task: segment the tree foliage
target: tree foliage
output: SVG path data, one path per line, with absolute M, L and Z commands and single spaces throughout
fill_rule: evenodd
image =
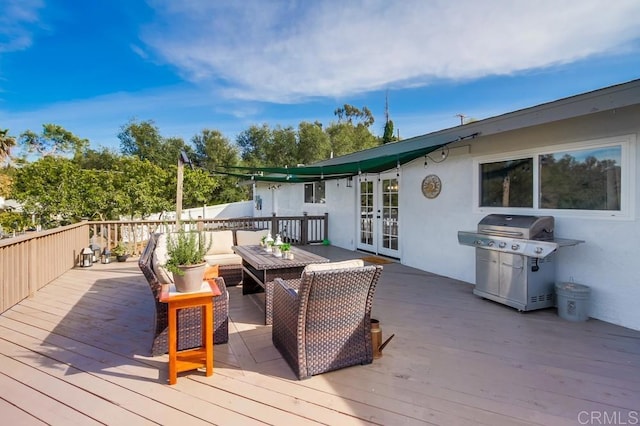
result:
M 121 152 L 125 155 L 134 156 L 142 160 L 146 160 L 162 167 L 167 167 L 172 165 L 176 165 L 181 151 L 184 150 L 189 156 L 193 155 L 193 151 L 191 147 L 186 145 L 184 141 L 180 138 L 173 137 L 167 138 L 162 137 L 159 129 L 152 120 L 139 122 L 135 120 L 131 120 L 123 126 L 118 136 Z
M 376 146 L 384 140 L 373 135 L 369 129 L 375 120 L 367 107 L 360 109 L 347 104 L 334 111 L 339 120 L 325 127 L 319 122 L 301 122 L 297 128 L 277 126 L 272 128 L 267 124 L 253 125 L 239 134 L 233 144 L 218 130 L 204 129 L 187 144 L 179 137 L 162 137 L 159 129 L 152 120 L 143 121 L 131 120 L 121 127 L 118 137 L 120 141 L 120 152 L 105 149 L 95 150 L 88 148 L 88 140 L 80 138 L 58 125 L 45 124 L 40 135 L 28 130 L 20 136 L 20 142 L 28 152 L 41 154 L 35 162 L 27 159 L 16 161 L 11 173 L 0 174 L 8 177 L 0 180 L 0 193 L 12 196 L 23 203 L 26 213 L 36 215 L 43 227 L 86 219 L 144 218 L 153 213 L 175 210 L 177 166 L 181 151 L 186 152 L 196 169 L 185 168 L 183 184 L 183 208 L 190 208 L 249 199 L 249 187 L 238 185 L 237 178 L 215 174 L 221 167 L 241 165 L 246 166 L 293 166 L 312 163 Z M 0 134 L 0 155 L 7 156 L 15 141 L 4 129 Z M 62 155 L 73 153 L 70 159 Z
M 200 168 L 212 173 L 220 167 L 227 166 L 235 166 L 239 165 L 240 160 L 238 148 L 233 144 L 217 130 L 204 129 L 200 134 L 194 136 L 191 140 L 194 147 L 194 154 L 193 161 L 197 168 Z M 233 177 L 225 176 L 216 176 L 215 182 L 216 184 L 209 195 L 208 199 L 204 199 L 199 205 L 225 203 L 248 199 L 249 196 L 247 187 L 237 185 L 238 179 Z M 185 200 L 187 206 L 190 200 Z
M 81 195 L 78 191 L 77 185 L 80 181 L 80 171 L 71 160 L 65 158 L 52 156 L 45 156 L 39 160 L 25 165 L 17 171 L 12 190 L 13 197 L 23 204 L 24 212 L 37 214 L 43 226 L 48 227 L 51 221 L 65 224 L 72 222 L 77 213 L 77 207 L 80 201 Z
M 28 154 L 36 153 L 42 156 L 51 156 L 62 155 L 71 153 L 76 154 L 80 152 L 89 145 L 89 141 L 78 137 L 71 132 L 56 124 L 44 124 L 42 133 L 38 134 L 30 130 L 23 132 L 20 136 L 20 142 Z
M 361 109 L 348 104 L 346 104 L 342 107 L 338 108 L 334 111 L 334 115 L 338 116 L 338 121 L 341 123 L 345 122 L 356 126 L 361 125 L 366 127 L 370 127 L 375 121 L 373 116 L 370 110 L 366 106 Z
M 298 164 L 311 164 L 334 156 L 338 156 L 378 146 L 381 140 L 370 132 L 370 126 L 374 123 L 374 119 L 368 108 L 359 109 L 345 103 L 344 107 L 336 109 L 335 113 L 338 117 L 338 121 L 325 128 L 318 122 L 313 123 L 301 122 L 297 130 L 290 127 L 283 128 L 279 126 L 271 128 L 266 124 L 251 127 L 238 135 L 237 142 L 241 152 L 241 158 L 246 166 L 271 166 L 275 167 L 294 166 Z
M 10 155 L 11 149 L 16 145 L 16 141 L 14 137 L 9 134 L 9 129 L 0 130 L 0 164 L 4 163 L 4 162 Z
M 392 120 L 388 120 L 385 124 L 384 131 L 382 139 L 382 143 L 385 144 L 396 141 L 397 139 L 394 135 L 394 125 Z

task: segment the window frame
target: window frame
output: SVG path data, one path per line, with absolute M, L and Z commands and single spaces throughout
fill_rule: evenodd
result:
M 477 157 L 473 159 L 473 204 L 475 213 L 504 213 L 546 215 L 564 217 L 613 218 L 630 220 L 635 218 L 636 166 L 636 134 L 627 135 L 555 145 L 549 145 L 523 150 Z M 621 146 L 621 159 L 620 163 L 621 171 L 621 210 L 591 210 L 569 209 L 549 209 L 540 207 L 540 155 L 610 147 L 613 146 Z M 486 207 L 480 206 L 481 196 L 481 165 L 487 163 L 520 159 L 533 157 L 533 207 Z
M 323 181 L 317 181 L 305 183 L 303 185 L 303 203 L 305 204 L 309 204 L 313 205 L 318 204 L 326 204 L 326 181 L 322 180 Z M 317 200 L 316 189 L 316 184 L 322 184 L 324 187 L 325 201 L 321 202 Z M 306 191 L 307 185 L 312 185 L 312 197 L 313 201 L 311 202 L 307 202 L 306 199 Z

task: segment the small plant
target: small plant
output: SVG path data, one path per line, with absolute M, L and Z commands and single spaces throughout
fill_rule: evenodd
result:
M 127 247 L 122 243 L 118 243 L 111 251 L 112 254 L 116 256 L 126 256 L 128 253 Z
M 184 228 L 167 238 L 167 251 L 168 259 L 166 265 L 167 270 L 182 276 L 185 273 L 177 266 L 183 266 L 196 265 L 205 262 L 204 257 L 211 246 L 212 241 L 210 239 L 207 243 L 203 234 L 199 232 L 186 232 Z
M 291 250 L 291 244 L 289 243 L 284 243 L 280 246 L 280 250 L 283 252 L 287 252 Z
M 261 239 L 261 243 L 260 245 L 264 247 L 266 245 L 266 241 L 265 243 L 267 237 L 265 234 L 264 237 L 263 235 Z

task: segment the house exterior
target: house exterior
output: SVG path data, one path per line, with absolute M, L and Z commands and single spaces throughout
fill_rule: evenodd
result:
M 475 284 L 475 249 L 458 244 L 457 231 L 475 230 L 481 218 L 492 213 L 555 216 L 555 237 L 583 240 L 582 244 L 558 249 L 556 256 L 556 282 L 573 281 L 590 287 L 589 316 L 640 331 L 640 311 L 636 306 L 640 296 L 640 223 L 638 219 L 640 192 L 637 177 L 640 155 L 637 145 L 640 132 L 640 79 L 621 84 L 336 158 L 312 165 L 327 168 L 342 164 L 355 165 L 376 158 L 399 158 L 395 166 L 381 172 L 352 173 L 353 177 L 323 178 L 314 183 L 255 182 L 254 216 L 328 213 L 330 244 L 353 250 L 363 250 L 396 258 L 405 265 Z M 426 152 L 412 159 L 401 154 Z

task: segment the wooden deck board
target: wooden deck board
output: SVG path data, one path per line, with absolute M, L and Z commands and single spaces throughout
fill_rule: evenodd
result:
M 630 419 L 640 411 L 640 332 L 593 320 L 575 324 L 560 319 L 552 308 L 524 313 L 474 296 L 470 285 L 392 263 L 385 265 L 374 303 L 373 316 L 381 321 L 383 338 L 396 334 L 379 359 L 370 365 L 356 366 L 299 381 L 271 343 L 271 327 L 263 325 L 264 294 L 242 296 L 240 287 L 230 287 L 230 343 L 216 346 L 214 376 L 206 377 L 199 371 L 181 373 L 175 386 L 167 385 L 167 356 L 150 357 L 153 302 L 146 281 L 132 260 L 126 263 L 71 270 L 28 299 L 0 315 L 0 414 L 11 424 L 335 424 L 425 424 L 548 425 L 577 424 L 579 412 L 599 412 Z M 363 256 L 358 253 L 315 245 L 309 249 L 334 261 Z

